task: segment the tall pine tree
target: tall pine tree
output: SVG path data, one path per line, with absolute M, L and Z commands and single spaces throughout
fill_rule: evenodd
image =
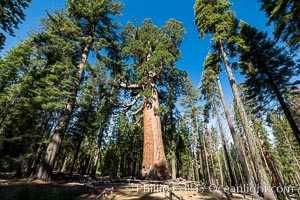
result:
M 272 190 L 269 182 L 267 176 L 264 166 L 256 145 L 255 139 L 251 130 L 243 104 L 239 95 L 237 86 L 235 78 L 232 72 L 231 66 L 227 55 L 226 44 L 230 44 L 232 43 L 237 44 L 241 42 L 237 36 L 236 32 L 238 24 L 234 13 L 230 9 L 232 4 L 225 0 L 219 0 L 212 2 L 204 0 L 197 0 L 194 7 L 195 11 L 196 18 L 195 22 L 197 26 L 200 33 L 200 37 L 202 37 L 206 34 L 213 34 L 212 39 L 210 39 L 214 42 L 216 50 L 218 51 L 224 63 L 226 71 L 231 87 L 233 95 L 237 105 L 237 109 L 241 117 L 243 127 L 249 146 L 251 157 L 255 165 L 256 171 L 258 173 L 259 181 L 259 186 L 267 188 L 261 191 L 265 199 L 274 200 L 276 198 Z
M 2 49 L 5 42 L 6 36 L 5 38 L 4 32 L 8 33 L 9 35 L 14 36 L 14 29 L 17 29 L 19 24 L 25 19 L 25 15 L 24 10 L 28 7 L 31 0 L 20 0 L 16 1 L 8 0 L 2 0 L 0 4 L 0 11 L 1 9 L 0 16 L 0 31 L 1 29 L 0 36 L 0 50 Z
M 46 153 L 38 172 L 37 177 L 43 179 L 49 179 L 52 171 L 54 162 L 63 136 L 66 130 L 68 124 L 75 104 L 76 98 L 89 53 L 94 50 L 98 53 L 102 49 L 108 46 L 112 35 L 114 35 L 113 29 L 116 27 L 113 23 L 111 15 L 118 15 L 122 8 L 121 4 L 111 0 L 93 1 L 82 0 L 77 1 L 69 0 L 67 6 L 67 10 L 66 12 L 49 15 L 48 19 L 44 25 L 46 30 L 53 33 L 58 37 L 61 37 L 73 44 L 77 49 L 76 55 L 72 56 L 78 63 L 74 66 L 75 70 L 71 88 L 69 88 L 70 96 L 66 99 L 66 103 L 62 111 L 56 127 L 50 142 L 47 148 Z
M 258 0 L 261 4 L 261 10 L 265 11 L 266 15 L 270 18 L 268 24 L 274 23 L 275 27 L 273 33 L 276 39 L 280 39 L 284 42 L 287 42 L 288 45 L 294 49 L 299 48 L 300 44 L 300 18 L 299 14 L 300 10 L 300 3 L 296 0 L 284 0 L 280 1 L 272 0 Z
M 293 61 L 293 57 L 283 48 L 278 47 L 274 42 L 267 38 L 267 34 L 259 31 L 255 28 L 243 23 L 242 22 L 240 33 L 241 37 L 244 41 L 244 45 L 240 50 L 240 63 L 241 72 L 246 78 L 244 85 L 247 87 L 246 94 L 248 99 L 256 98 L 260 101 L 253 101 L 262 107 L 264 107 L 276 98 L 287 119 L 297 141 L 300 145 L 300 133 L 299 128 L 295 121 L 286 97 L 287 91 L 285 90 L 289 90 L 290 86 L 296 84 L 296 83 L 291 82 L 291 79 L 300 73 L 300 64 Z

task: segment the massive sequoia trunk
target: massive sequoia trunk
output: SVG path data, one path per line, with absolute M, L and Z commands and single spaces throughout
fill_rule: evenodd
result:
M 266 170 L 265 169 L 263 165 L 263 162 L 257 149 L 256 143 L 248 121 L 247 116 L 240 97 L 238 91 L 236 82 L 234 77 L 227 57 L 226 52 L 221 39 L 219 41 L 221 55 L 224 61 L 225 66 L 227 75 L 230 83 L 233 95 L 237 105 L 237 109 L 240 115 L 241 120 L 243 127 L 247 140 L 249 147 L 251 158 L 255 166 L 256 171 L 259 179 L 259 185 L 262 189 L 263 188 L 260 192 L 262 192 L 263 196 L 266 200 L 272 200 L 277 199 L 273 192 L 270 184 L 267 178 Z
M 169 177 L 169 171 L 167 165 L 165 154 L 162 137 L 161 124 L 160 117 L 158 112 L 159 106 L 157 89 L 153 87 L 152 92 L 152 98 L 145 98 L 144 108 L 143 112 L 144 130 L 144 140 L 143 151 L 142 172 L 142 176 L 151 179 L 158 179 L 163 180 Z
M 92 44 L 88 43 L 83 50 L 81 57 L 81 61 L 78 66 L 76 77 L 72 88 L 71 89 L 72 94 L 73 92 L 73 96 L 69 97 L 59 119 L 58 124 L 51 139 L 46 151 L 45 157 L 42 159 L 37 176 L 37 178 L 45 180 L 49 180 L 51 176 L 54 164 L 55 159 L 57 155 L 61 143 L 62 137 L 63 137 L 72 114 L 73 108 L 75 103 L 78 90 L 83 73 L 84 69 L 84 66 L 87 60 L 91 45 Z

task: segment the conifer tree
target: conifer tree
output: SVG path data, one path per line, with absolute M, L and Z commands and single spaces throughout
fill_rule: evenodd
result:
M 299 48 L 300 42 L 300 18 L 299 14 L 300 10 L 300 3 L 296 0 L 284 0 L 280 1 L 272 0 L 258 0 L 261 4 L 261 10 L 265 11 L 266 14 L 269 19 L 268 25 L 269 24 L 273 23 L 275 26 L 273 33 L 276 39 L 280 39 L 288 44 L 293 50 Z
M 180 89 L 183 79 L 187 75 L 183 72 L 175 68 L 175 63 L 180 57 L 179 46 L 183 38 L 182 37 L 184 30 L 181 23 L 173 19 L 169 20 L 166 25 L 160 28 L 154 25 L 150 19 L 145 19 L 140 27 L 131 23 L 127 24 L 122 33 L 122 48 L 124 57 L 133 61 L 128 67 L 123 67 L 122 72 L 118 77 L 119 85 L 126 90 L 131 92 L 133 101 L 125 105 L 131 107 L 143 97 L 143 103 L 139 110 L 143 109 L 144 136 L 144 140 L 142 172 L 143 176 L 153 178 L 166 179 L 168 176 L 168 170 L 162 138 L 161 125 L 159 111 L 159 97 L 163 88 L 167 88 L 170 82 L 176 83 Z
M 296 84 L 291 82 L 292 78 L 300 73 L 300 64 L 294 62 L 292 56 L 282 48 L 276 46 L 274 42 L 267 38 L 267 34 L 259 31 L 255 28 L 243 23 L 242 22 L 240 33 L 241 37 L 244 41 L 244 45 L 240 50 L 240 56 L 242 73 L 246 79 L 244 84 L 247 88 L 246 93 L 248 99 L 256 98 L 260 101 L 255 101 L 260 107 L 264 107 L 276 98 L 278 101 L 293 131 L 295 137 L 300 145 L 300 132 L 295 120 L 291 112 L 290 105 L 288 104 L 285 96 L 287 88 L 291 85 Z
M 177 170 L 178 176 L 187 179 L 191 179 L 193 171 L 192 173 L 191 169 L 193 164 L 192 162 L 193 158 L 192 160 L 191 147 L 190 149 L 191 144 L 188 138 L 189 138 L 189 129 L 186 122 L 185 116 L 181 116 L 178 126 L 179 132 L 178 136 L 178 140 L 176 148 L 177 152 L 176 152 L 178 159 L 178 166 Z
M 97 60 L 95 64 L 96 65 L 87 67 L 85 71 L 85 75 L 80 88 L 80 94 L 78 95 L 78 99 L 76 103 L 70 124 L 68 128 L 66 136 L 71 138 L 74 144 L 73 150 L 72 161 L 71 167 L 69 171 L 70 175 L 73 175 L 74 166 L 77 159 L 80 151 L 80 147 L 85 138 L 91 138 L 91 140 L 97 141 L 97 134 L 99 130 L 104 127 L 107 122 L 107 115 L 110 115 L 109 111 L 111 106 L 107 105 L 105 98 L 108 98 L 106 70 L 105 64 Z M 92 159 L 94 160 L 96 156 L 91 155 Z M 103 109 L 104 104 L 107 110 Z M 93 147 L 92 149 L 97 149 L 97 147 Z
M 31 0 L 20 0 L 16 1 L 10 0 L 2 0 L 0 4 L 0 11 L 1 9 L 0 16 L 0 31 L 1 29 L 0 36 L 0 50 L 2 49 L 6 39 L 4 33 L 5 32 L 12 36 L 14 36 L 14 29 L 17 29 L 19 24 L 25 19 L 24 9 L 28 7 Z
M 197 26 L 200 33 L 200 37 L 202 37 L 206 34 L 213 34 L 212 39 L 210 39 L 214 42 L 216 50 L 219 51 L 220 56 L 224 63 L 226 71 L 231 87 L 234 98 L 236 102 L 238 111 L 240 115 L 244 131 L 248 142 L 251 155 L 251 159 L 253 160 L 259 179 L 259 186 L 267 188 L 261 191 L 265 199 L 273 200 L 277 198 L 272 191 L 270 184 L 267 178 L 266 172 L 261 158 L 256 146 L 255 139 L 253 135 L 248 121 L 247 116 L 240 97 L 238 91 L 236 81 L 233 75 L 232 71 L 227 54 L 226 44 L 230 44 L 234 43 L 236 44 L 241 43 L 236 33 L 238 24 L 234 13 L 230 9 L 231 5 L 232 4 L 225 0 L 220 0 L 212 2 L 204 0 L 197 0 L 194 7 L 196 18 L 195 22 Z
M 170 163 L 171 169 L 171 176 L 173 180 L 175 180 L 177 176 L 177 172 L 178 166 L 177 162 L 178 158 L 176 154 L 177 150 L 177 145 L 179 134 L 179 132 L 176 127 L 177 127 L 180 119 L 180 113 L 176 108 L 176 102 L 182 92 L 182 88 L 178 87 L 177 86 L 176 82 L 170 82 L 168 87 L 166 91 L 162 92 L 161 99 L 160 97 L 161 102 L 160 107 L 160 113 L 162 121 L 161 120 L 162 126 L 162 131 L 165 150 L 170 153 L 166 153 L 167 159 L 168 160 L 170 160 L 171 164 Z
M 78 1 L 69 0 L 67 6 L 67 11 L 62 13 L 50 14 L 44 25 L 46 30 L 54 34 L 58 37 L 64 38 L 65 40 L 72 41 L 77 50 L 76 54 L 71 58 L 77 61 L 77 65 L 74 65 L 74 77 L 71 84 L 72 85 L 69 89 L 70 94 L 67 99 L 50 142 L 47 148 L 46 153 L 38 172 L 37 177 L 43 179 L 49 179 L 52 171 L 54 162 L 63 136 L 65 132 L 71 116 L 75 103 L 77 95 L 89 54 L 94 49 L 97 53 L 103 48 L 107 47 L 109 42 L 114 34 L 113 30 L 115 26 L 112 21 L 111 15 L 118 15 L 122 8 L 121 4 L 114 1 L 107 0 L 97 1 L 88 1 L 84 0 Z
M 213 105 L 214 98 L 219 97 L 222 103 L 222 105 L 225 115 L 228 126 L 235 146 L 237 151 L 238 158 L 242 166 L 243 175 L 246 179 L 247 182 L 252 189 L 254 186 L 254 182 L 248 167 L 249 162 L 246 157 L 244 148 L 240 140 L 240 134 L 236 131 L 232 120 L 229 111 L 225 98 L 223 90 L 219 76 L 221 69 L 220 63 L 221 61 L 218 55 L 213 53 L 209 53 L 205 60 L 204 66 L 204 70 L 202 76 L 202 85 L 201 87 L 203 95 L 207 103 L 206 107 L 212 109 Z
M 192 132 L 192 136 L 193 146 L 192 151 L 194 155 L 194 159 L 193 159 L 195 167 L 195 178 L 198 183 L 200 179 L 202 179 L 200 171 L 200 156 L 202 155 L 200 151 L 199 150 L 201 149 L 199 143 L 199 129 L 201 126 L 199 117 L 201 112 L 201 107 L 199 106 L 200 98 L 200 92 L 194 88 L 194 87 L 191 82 L 188 81 L 183 91 L 184 97 L 180 103 L 181 105 L 184 109 L 184 115 L 185 115 L 187 119 L 186 123 L 190 124 L 190 125 Z
M 44 38 L 48 37 L 37 34 L 24 41 L 7 53 L 7 55 L 2 59 L 1 72 L 1 94 L 0 98 L 1 110 L 1 134 L 6 135 L 10 138 L 19 138 L 20 148 L 25 148 L 26 150 L 14 151 L 27 156 L 25 160 L 32 160 L 35 164 L 39 153 L 35 157 L 32 153 L 41 147 L 41 142 L 48 137 L 50 132 L 55 113 L 63 104 L 63 96 L 69 93 L 62 89 L 68 86 L 67 81 L 69 69 L 64 67 L 63 64 L 70 65 L 69 60 L 64 56 L 70 52 L 67 47 L 62 51 L 58 51 L 49 53 L 49 48 L 45 47 L 44 42 L 37 38 Z M 48 43 L 56 43 L 65 44 L 65 40 L 56 40 L 48 38 Z M 17 143 L 9 142 L 6 146 L 9 150 L 9 146 L 18 146 Z M 30 145 L 24 140 L 30 140 Z M 15 134 L 9 134 L 12 130 Z M 28 132 L 30 132 L 30 137 L 29 137 Z M 17 155 L 12 156 L 17 158 Z M 30 167 L 25 168 L 30 169 Z

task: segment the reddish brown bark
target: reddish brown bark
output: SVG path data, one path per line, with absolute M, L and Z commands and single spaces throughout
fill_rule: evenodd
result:
M 160 117 L 158 111 L 159 105 L 158 98 L 158 94 L 156 89 L 152 89 L 152 98 L 150 99 L 145 98 L 144 109 L 143 113 L 144 127 L 144 137 L 143 154 L 142 171 L 142 175 L 147 178 L 154 179 L 159 179 L 163 180 L 169 177 L 169 171 L 167 165 L 165 154 L 162 137 Z
M 272 178 L 271 179 L 273 183 L 273 185 L 278 186 L 276 187 L 280 186 L 280 180 L 277 174 L 277 170 L 276 170 L 274 165 L 270 154 L 265 144 L 260 132 L 258 130 L 257 134 L 259 141 L 259 143 L 262 149 L 263 154 L 266 160 L 266 162 L 268 166 L 271 173 Z

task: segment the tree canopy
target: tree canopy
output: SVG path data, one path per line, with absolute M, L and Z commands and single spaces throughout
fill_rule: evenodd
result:
M 0 31 L 1 29 L 0 36 L 0 50 L 2 49 L 5 42 L 5 37 L 4 32 L 8 33 L 10 35 L 14 36 L 14 29 L 17 29 L 19 24 L 25 19 L 24 9 L 28 7 L 31 0 L 20 0 L 16 1 L 6 0 L 2 0 L 0 4 Z
M 265 11 L 266 14 L 269 19 L 268 24 L 274 24 L 275 28 L 273 32 L 274 35 L 277 40 L 280 39 L 285 42 L 293 49 L 299 48 L 300 42 L 300 16 L 299 18 L 300 7 L 299 3 L 295 0 L 285 0 L 281 1 L 271 0 L 258 0 L 261 4 L 261 10 Z

